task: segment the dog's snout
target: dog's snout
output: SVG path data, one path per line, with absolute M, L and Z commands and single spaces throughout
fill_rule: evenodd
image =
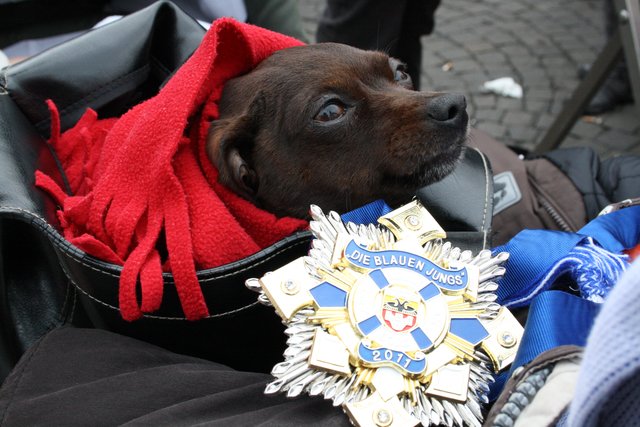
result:
M 447 93 L 432 99 L 428 105 L 428 111 L 427 113 L 429 118 L 435 121 L 447 123 L 448 122 L 455 122 L 459 117 L 463 116 L 466 109 L 466 99 L 463 94 L 451 93 Z

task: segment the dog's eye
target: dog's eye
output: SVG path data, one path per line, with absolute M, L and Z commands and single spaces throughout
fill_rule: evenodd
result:
M 346 112 L 346 106 L 341 103 L 336 101 L 332 101 L 321 108 L 317 114 L 315 115 L 314 120 L 322 122 L 327 122 L 335 120 L 343 116 Z

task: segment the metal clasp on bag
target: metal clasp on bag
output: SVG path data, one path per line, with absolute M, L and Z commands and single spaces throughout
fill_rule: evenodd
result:
M 611 204 L 605 207 L 598 215 L 599 216 L 611 213 L 631 206 L 640 205 L 640 198 L 633 198 L 631 199 L 626 199 L 616 203 Z

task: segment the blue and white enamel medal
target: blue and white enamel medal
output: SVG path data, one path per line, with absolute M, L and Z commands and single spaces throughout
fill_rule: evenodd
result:
M 491 373 L 500 371 L 513 362 L 523 329 L 509 311 L 495 302 L 497 285 L 493 280 L 503 275 L 507 252 L 492 256 L 490 251 L 482 251 L 476 256 L 442 241 L 446 234 L 426 210 L 416 201 L 379 218 L 380 226 L 357 226 L 351 223 L 344 224 L 335 212 L 326 215 L 313 205 L 311 228 L 315 236 L 309 256 L 300 258 L 261 278 L 247 280 L 247 287 L 261 293 L 258 300 L 274 307 L 287 326 L 288 344 L 284 360 L 273 368 L 274 381 L 268 384 L 265 393 L 286 392 L 290 398 L 305 393 L 333 400 L 335 406 L 341 405 L 355 425 L 366 426 L 461 425 L 480 426 L 484 415 L 480 404 L 487 402 L 488 383 L 494 381 Z

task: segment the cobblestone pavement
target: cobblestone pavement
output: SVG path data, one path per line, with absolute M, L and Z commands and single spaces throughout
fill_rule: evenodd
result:
M 444 0 L 436 13 L 436 28 L 433 34 L 423 38 L 422 88 L 429 90 L 441 90 L 463 92 L 467 97 L 472 125 L 486 131 L 504 143 L 531 150 L 541 139 L 578 83 L 577 68 L 580 64 L 593 62 L 604 44 L 602 0 Z M 595 119 L 579 119 L 561 146 L 589 145 L 604 157 L 629 153 L 640 154 L 640 114 L 633 105 L 627 105 Z M 521 100 L 481 92 L 480 87 L 484 81 L 510 76 L 523 87 L 524 93 Z M 300 9 L 305 30 L 313 41 L 318 18 L 324 7 L 324 0 L 300 0 Z

